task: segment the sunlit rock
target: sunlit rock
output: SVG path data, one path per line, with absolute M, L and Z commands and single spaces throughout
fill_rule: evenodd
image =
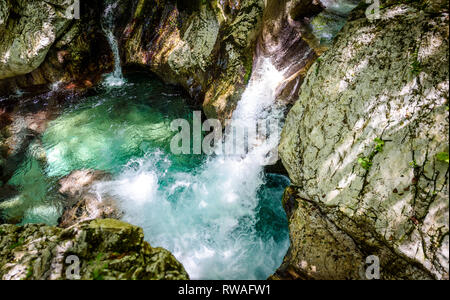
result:
M 430 14 L 421 11 L 424 6 L 393 3 L 382 9 L 380 19 L 372 22 L 366 18 L 364 6 L 357 10 L 337 38 L 336 42 L 310 70 L 300 91 L 300 97 L 288 115 L 279 150 L 284 164 L 292 180 L 294 190 L 291 202 L 290 232 L 293 244 L 280 273 L 293 268 L 299 275 L 309 271 L 302 267 L 301 261 L 316 265 L 316 273 L 311 273 L 311 278 L 366 278 L 365 274 L 356 273 L 367 256 L 376 255 L 381 259 L 381 278 L 429 278 L 448 279 L 449 266 L 448 249 L 449 206 L 448 177 L 449 126 L 448 117 L 449 74 L 448 67 L 448 14 L 439 9 Z M 353 240 L 358 250 L 354 257 L 337 255 L 343 266 L 354 265 L 355 273 L 336 273 L 328 258 L 334 246 L 339 253 L 348 236 Z M 323 231 L 325 224 L 331 224 L 342 232 L 335 236 L 337 245 L 325 244 L 317 248 L 317 241 L 309 237 L 318 229 L 305 223 L 305 218 L 317 219 L 317 224 Z M 321 259 L 308 256 L 308 249 L 313 249 Z
M 117 220 L 105 219 L 81 223 L 68 229 L 38 225 L 28 225 L 19 227 L 12 225 L 0 225 L 0 278 L 4 280 L 70 280 L 74 279 L 91 280 L 185 280 L 189 278 L 182 265 L 167 250 L 160 248 L 153 248 L 143 240 L 144 236 L 142 229 Z

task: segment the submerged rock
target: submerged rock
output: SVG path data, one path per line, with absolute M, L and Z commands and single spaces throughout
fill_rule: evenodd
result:
M 46 130 L 48 124 L 57 114 L 60 109 L 55 107 L 58 105 L 48 103 L 38 104 L 39 98 L 34 98 L 24 100 L 24 103 L 17 103 L 14 107 L 10 106 L 0 110 L 0 181 L 7 182 L 22 163 L 27 155 L 33 156 L 38 161 L 42 163 L 46 163 L 46 155 L 41 143 L 40 138 L 41 134 Z M 33 108 L 31 110 L 25 103 L 34 102 Z
M 60 187 L 59 192 L 65 197 L 64 204 L 64 211 L 59 221 L 59 227 L 66 228 L 72 226 L 83 221 L 108 218 L 119 219 L 123 215 L 112 198 L 106 198 L 98 199 L 98 196 L 92 191 L 92 187 L 97 181 L 109 179 L 109 175 L 101 171 L 81 170 L 72 172 L 72 173 L 59 181 Z
M 114 35 L 119 43 L 121 63 L 126 67 L 143 67 L 157 74 L 166 82 L 183 86 L 195 100 L 197 104 L 201 104 L 207 116 L 223 121 L 230 118 L 251 75 L 255 63 L 260 56 L 270 57 L 274 65 L 281 70 L 286 69 L 286 80 L 278 92 L 283 100 L 289 101 L 296 93 L 310 65 L 323 51 L 323 46 L 311 32 L 310 22 L 327 5 L 311 0 L 291 0 L 205 1 L 184 1 L 166 0 L 162 1 L 148 0 L 121 0 L 106 2 L 99 0 L 90 1 L 89 5 L 82 2 L 81 20 L 69 20 L 63 16 L 68 4 L 60 5 L 39 0 L 12 5 L 9 0 L 1 7 L 3 22 L 14 29 L 6 34 L 6 41 L 21 41 L 29 39 L 34 46 L 45 40 L 46 46 L 41 48 L 41 54 L 19 61 L 27 66 L 20 72 L 6 72 L 15 68 L 14 60 L 3 58 L 4 70 L 0 69 L 0 95 L 11 95 L 23 89 L 38 93 L 50 88 L 75 91 L 93 86 L 100 78 L 101 74 L 111 70 L 113 62 L 112 53 L 102 28 L 101 20 L 106 4 L 111 4 L 115 22 Z M 38 12 L 32 9 L 42 4 L 46 12 L 41 14 L 38 24 L 33 15 Z M 20 43 L 12 42 L 19 57 L 27 49 Z M 4 42 L 3 56 L 7 56 L 8 43 Z M 46 39 L 34 32 L 42 32 L 52 37 Z M 20 8 L 32 10 L 23 16 Z M 18 15 L 20 22 L 10 16 L 11 12 Z M 3 52 L 0 44 L 0 59 Z M 25 31 L 19 30 L 23 24 Z M 322 27 L 327 25 L 325 20 Z
M 23 280 L 63 280 L 72 279 L 95 280 L 185 280 L 190 279 L 183 267 L 167 250 L 160 248 L 153 248 L 145 241 L 142 229 L 117 220 L 105 219 L 81 223 L 68 229 L 38 225 L 27 225 L 23 226 L 5 225 L 0 225 L 0 278 L 4 280 L 18 279 Z
M 398 4 L 394 2 L 381 9 L 381 19 L 370 22 L 364 15 L 364 5 L 355 12 L 331 48 L 310 70 L 300 91 L 300 97 L 288 115 L 279 149 L 280 155 L 294 185 L 285 196 L 285 206 L 290 216 L 291 248 L 275 278 L 292 278 L 291 274 L 305 274 L 314 279 L 365 279 L 366 257 L 373 255 L 378 256 L 381 264 L 381 279 L 449 279 L 449 166 L 448 162 L 449 140 L 448 105 L 449 81 L 448 61 L 449 45 L 448 13 L 438 5 L 434 8 L 426 3 Z

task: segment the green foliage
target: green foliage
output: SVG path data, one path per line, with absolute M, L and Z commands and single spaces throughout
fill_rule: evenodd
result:
M 33 273 L 33 267 L 31 266 L 29 266 L 27 270 L 26 278 L 24 279 L 30 279 L 32 277 Z
M 415 160 L 414 160 L 409 163 L 410 167 L 414 168 L 414 169 L 419 167 L 419 166 Z
M 320 70 L 320 66 L 323 59 L 321 58 L 323 57 L 318 57 L 316 61 L 317 63 L 315 75 L 317 76 Z
M 108 268 L 108 264 L 106 262 L 104 265 L 98 268 L 94 269 L 93 274 L 92 272 L 93 280 L 101 281 L 105 279 L 104 278 L 102 274 L 105 269 Z
M 107 269 L 109 267 L 108 263 L 105 263 L 101 264 L 101 260 L 103 256 L 103 253 L 99 253 L 96 258 L 96 263 L 95 261 L 96 267 L 93 271 L 92 276 L 93 276 L 93 280 L 104 280 L 104 278 L 102 274 L 106 268 Z
M 364 169 L 368 171 L 372 166 L 373 164 L 370 158 L 368 157 L 360 157 L 362 158 L 358 158 L 358 162 L 361 166 Z
M 367 171 L 369 171 L 373 164 L 373 160 L 376 154 L 380 153 L 384 150 L 385 142 L 380 138 L 375 138 L 374 140 L 375 144 L 374 149 L 370 154 L 369 156 L 365 157 L 359 157 L 358 159 L 358 163 L 361 167 Z
M 449 164 L 449 153 L 445 152 L 441 152 L 436 155 L 436 159 L 441 162 L 445 162 L 445 163 Z

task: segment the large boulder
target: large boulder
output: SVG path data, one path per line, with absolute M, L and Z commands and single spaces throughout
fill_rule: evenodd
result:
M 26 74 L 36 69 L 44 60 L 50 48 L 69 25 L 71 20 L 63 16 L 65 11 L 69 6 L 66 0 L 52 1 L 54 2 L 31 0 L 5 0 L 0 5 L 0 34 L 1 38 L 0 47 L 0 80 Z
M 14 225 L 0 225 L 0 279 L 5 280 L 62 280 L 71 279 L 94 280 L 185 280 L 190 279 L 182 265 L 167 250 L 160 248 L 153 248 L 145 241 L 142 229 L 117 220 L 105 219 L 81 223 L 69 229 L 65 229 L 40 225 L 27 225 L 19 227 Z
M 289 216 L 292 246 L 275 278 L 307 277 L 317 279 L 365 279 L 366 258 L 373 255 L 379 257 L 381 265 L 381 277 L 385 279 L 449 279 L 449 165 L 448 161 L 449 143 L 448 101 L 449 85 L 449 16 L 440 0 L 401 4 L 392 1 L 381 10 L 381 19 L 370 21 L 364 14 L 367 5 L 358 8 L 338 36 L 334 44 L 311 68 L 300 90 L 300 97 L 288 115 L 279 149 L 280 155 L 292 181 L 292 186 L 286 193 L 284 201 Z
M 18 90 L 40 92 L 51 89 L 50 84 L 60 82 L 60 88 L 65 87 L 69 89 L 90 87 L 101 78 L 101 74 L 111 69 L 112 61 L 111 51 L 100 25 L 100 15 L 103 9 L 103 3 L 99 0 L 86 2 L 81 0 L 81 19 L 72 19 L 68 13 L 73 1 L 69 0 L 54 0 L 50 1 L 38 0 L 6 0 L 0 2 L 0 96 L 7 96 L 13 94 Z

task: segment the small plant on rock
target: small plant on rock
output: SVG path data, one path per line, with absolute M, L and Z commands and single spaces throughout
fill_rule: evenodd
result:
M 358 158 L 358 163 L 361 167 L 367 171 L 371 168 L 373 164 L 373 160 L 376 154 L 377 154 L 383 151 L 385 145 L 385 141 L 380 138 L 375 138 L 377 139 L 374 139 L 375 144 L 374 149 L 370 154 L 370 155 L 366 157 L 362 157 Z

